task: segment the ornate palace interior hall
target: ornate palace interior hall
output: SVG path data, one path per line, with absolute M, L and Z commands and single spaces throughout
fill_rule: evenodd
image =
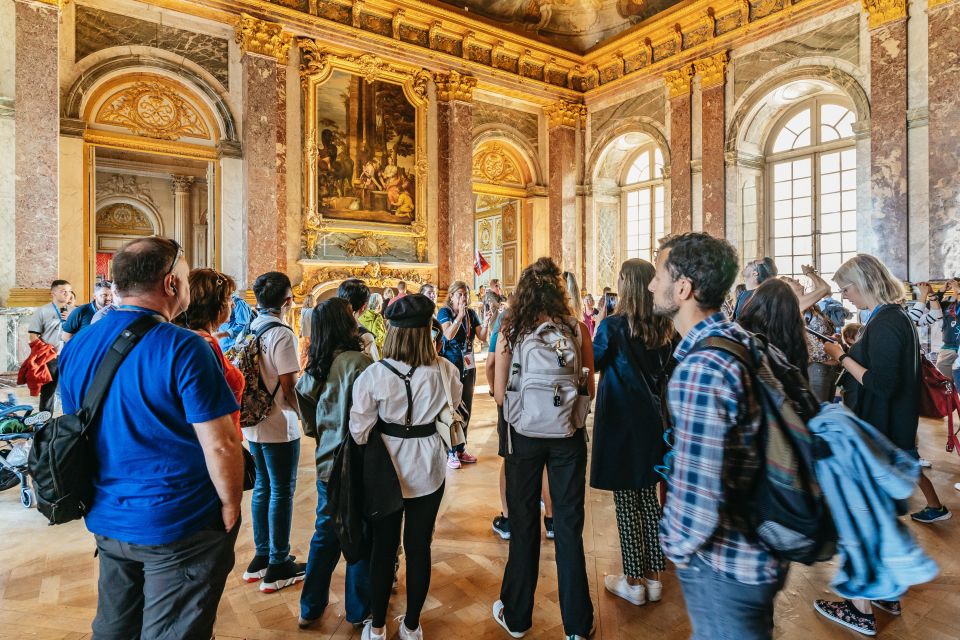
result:
M 480 386 L 476 400 L 477 416 L 470 429 L 471 449 L 480 462 L 447 473 L 447 486 L 437 523 L 433 546 L 432 583 L 422 619 L 425 636 L 439 640 L 497 640 L 508 637 L 490 616 L 490 607 L 498 594 L 509 545 L 491 530 L 491 519 L 497 515 L 498 467 L 495 405 Z M 33 640 L 77 640 L 90 637 L 89 629 L 96 607 L 96 566 L 93 539 L 80 522 L 50 528 L 35 512 L 21 509 L 15 491 L 0 493 L 0 518 L 4 532 L 0 571 L 0 638 L 29 638 Z M 663 601 L 637 607 L 604 591 L 603 576 L 621 572 L 620 552 L 611 493 L 588 489 L 584 540 L 591 595 L 597 618 L 596 640 L 632 640 L 638 638 L 677 640 L 689 638 L 690 627 L 674 571 L 665 574 Z M 256 584 L 242 583 L 241 576 L 253 544 L 247 499 L 237 548 L 238 559 L 220 604 L 216 633 L 218 640 L 359 639 L 361 633 L 345 621 L 342 603 L 344 567 L 341 561 L 332 581 L 331 602 L 316 629 L 298 631 L 300 584 L 271 595 L 259 592 Z M 878 613 L 878 632 L 882 637 L 900 640 L 957 640 L 960 636 L 956 615 L 960 602 L 960 530 L 951 522 L 941 526 L 907 525 L 939 565 L 941 573 L 934 581 L 912 589 L 903 599 L 903 615 L 900 619 Z M 815 614 L 812 600 L 831 596 L 827 587 L 837 565 L 832 561 L 809 568 L 793 564 L 786 587 L 777 599 L 775 639 L 782 640 L 829 640 L 858 637 Z M 542 539 L 541 566 L 531 640 L 548 640 L 562 636 L 552 541 Z M 316 503 L 313 445 L 305 437 L 301 451 L 291 544 L 293 554 L 306 559 Z M 960 508 L 952 485 L 958 474 L 957 455 L 944 453 L 942 426 L 925 420 L 921 430 L 920 452 L 934 463 L 929 475 L 951 509 Z M 403 588 L 392 599 L 389 620 L 403 613 Z M 911 510 L 922 505 L 919 491 L 910 503 Z

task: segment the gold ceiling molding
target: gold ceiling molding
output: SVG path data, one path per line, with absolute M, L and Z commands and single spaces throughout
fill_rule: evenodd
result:
M 665 72 L 663 77 L 669 90 L 669 95 L 671 99 L 681 97 L 690 94 L 692 81 L 694 73 L 694 69 L 692 65 L 685 65 L 679 69 Z
M 472 178 L 493 183 L 526 184 L 516 163 L 511 154 L 500 143 L 494 142 L 489 144 L 482 145 L 474 155 L 472 166 Z
M 550 128 L 563 126 L 576 128 L 584 126 L 587 113 L 585 105 L 564 100 L 561 100 L 556 103 L 544 107 L 544 112 L 548 119 L 548 124 Z
M 311 81 L 324 82 L 335 67 L 360 76 L 368 83 L 380 80 L 402 84 L 415 104 L 425 105 L 427 101 L 427 86 L 431 76 L 426 70 L 410 65 L 390 63 L 375 55 L 368 53 L 357 55 L 349 52 L 327 48 L 321 41 L 308 38 L 297 38 L 297 43 L 300 53 L 300 64 L 299 73 L 303 84 Z
M 283 25 L 260 20 L 246 13 L 241 13 L 236 24 L 236 41 L 241 47 L 242 52 L 262 55 L 275 58 L 280 64 L 286 64 L 292 41 L 292 34 L 285 32 Z
M 210 132 L 203 117 L 196 107 L 182 97 L 176 86 L 158 79 L 146 82 L 139 82 L 126 86 L 107 98 L 100 107 L 94 119 L 94 123 L 121 126 L 127 128 L 135 135 L 164 140 L 174 140 L 184 137 L 190 137 L 211 140 Z
M 928 0 L 928 10 L 935 9 L 948 4 L 956 0 Z
M 397 269 L 383 266 L 380 262 L 375 263 L 371 262 L 361 266 L 338 265 L 322 266 L 313 265 L 307 262 L 301 262 L 304 270 L 303 279 L 293 290 L 294 294 L 300 298 L 312 292 L 317 286 L 330 285 L 352 278 L 360 278 L 368 285 L 374 287 L 395 286 L 398 281 L 402 280 L 406 282 L 421 285 L 431 282 L 431 276 L 435 267 L 429 266 L 418 268 Z
M 454 71 L 447 73 L 439 72 L 434 74 L 434 80 L 436 84 L 436 92 L 438 101 L 444 102 L 457 101 L 472 102 L 473 98 L 473 92 L 476 87 L 478 82 L 477 78 Z
M 694 66 L 696 71 L 701 77 L 701 88 L 708 88 L 718 86 L 723 86 L 725 80 L 725 76 L 728 59 L 728 53 L 724 51 L 710 57 L 695 61 Z
M 905 20 L 907 15 L 909 0 L 861 0 L 863 8 L 868 13 L 868 23 L 871 30 L 899 20 Z

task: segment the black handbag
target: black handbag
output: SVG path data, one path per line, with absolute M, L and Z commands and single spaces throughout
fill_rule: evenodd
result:
M 253 456 L 246 448 L 241 446 L 244 464 L 243 490 L 246 491 L 252 490 L 255 484 L 257 473 L 256 465 Z
M 326 512 L 331 518 L 333 530 L 341 545 L 341 551 L 349 564 L 369 558 L 371 542 L 363 512 L 364 502 L 363 472 L 364 448 L 357 444 L 349 434 L 336 451 L 332 470 L 328 482 Z

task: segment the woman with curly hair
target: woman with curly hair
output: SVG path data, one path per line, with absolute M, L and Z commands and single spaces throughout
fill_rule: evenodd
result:
M 543 471 L 546 467 L 553 502 L 557 568 L 564 633 L 573 640 L 587 638 L 594 620 L 584 560 L 583 537 L 587 452 L 585 430 L 577 427 L 568 438 L 536 438 L 519 434 L 512 423 L 507 425 L 510 446 L 505 457 L 506 495 L 511 523 L 510 548 L 499 599 L 493 606 L 494 619 L 515 638 L 531 629 L 534 598 L 539 570 L 540 541 L 539 526 L 539 499 Z M 525 269 L 514 292 L 514 302 L 503 320 L 495 354 L 494 396 L 498 405 L 503 406 L 510 378 L 521 378 L 525 374 L 513 364 L 513 354 L 546 322 L 552 323 L 579 350 L 581 366 L 587 371 L 582 384 L 591 399 L 594 395 L 593 348 L 586 326 L 573 315 L 573 308 L 561 270 L 550 258 L 544 257 Z

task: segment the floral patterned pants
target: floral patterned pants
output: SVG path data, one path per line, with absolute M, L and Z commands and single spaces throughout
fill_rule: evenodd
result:
M 665 561 L 659 540 L 659 522 L 662 516 L 662 511 L 657 499 L 655 485 L 639 490 L 628 490 L 614 491 L 614 501 L 621 548 L 624 572 L 628 576 L 635 579 L 643 578 L 645 572 L 657 572 L 665 570 Z

